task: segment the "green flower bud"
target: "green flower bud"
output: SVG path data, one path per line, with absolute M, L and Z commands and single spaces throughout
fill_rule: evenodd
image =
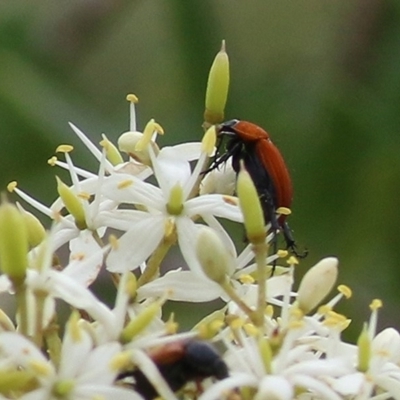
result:
M 109 141 L 107 137 L 103 134 L 103 139 L 100 143 L 101 146 L 105 148 L 106 153 L 106 157 L 110 162 L 113 166 L 123 163 L 123 159 L 119 151 L 115 145 L 110 141 Z
M 162 302 L 157 301 L 153 303 L 145 308 L 145 309 L 132 320 L 131 320 L 123 330 L 120 337 L 120 341 L 123 343 L 128 343 L 137 335 L 150 325 L 149 324 L 153 321 L 155 317 L 161 313 Z
M 52 390 L 54 396 L 58 398 L 65 398 L 69 397 L 70 393 L 72 392 L 76 385 L 75 381 L 71 379 L 63 379 L 65 380 L 60 380 L 55 383 Z
M 166 204 L 167 212 L 171 215 L 179 215 L 182 213 L 183 209 L 183 190 L 179 183 L 175 185 L 175 186 L 171 188 L 167 205 Z
M 3 200 L 3 202 L 0 206 L 0 266 L 2 270 L 10 279 L 15 285 L 19 285 L 23 283 L 25 279 L 28 262 L 27 256 L 28 252 L 28 235 L 26 225 L 23 216 L 16 206 Z
M 258 341 L 259 352 L 262 358 L 265 370 L 267 374 L 271 374 L 272 372 L 272 364 L 273 356 L 271 346 L 267 338 L 263 337 L 260 337 Z
M 361 372 L 368 372 L 371 356 L 371 340 L 368 333 L 367 325 L 365 323 L 363 329 L 357 341 L 358 353 L 358 367 L 357 369 Z
M 76 226 L 80 229 L 83 230 L 87 228 L 84 209 L 82 202 L 74 192 L 71 188 L 69 188 L 66 184 L 62 182 L 60 178 L 56 176 L 57 184 L 57 191 L 69 213 L 74 217 Z
M 205 104 L 204 120 L 206 124 L 214 125 L 223 121 L 224 119 L 224 113 L 229 87 L 229 59 L 225 49 L 225 43 L 223 40 L 221 49 L 216 56 L 210 70 L 207 84 Z
M 242 162 L 240 173 L 239 171 L 237 182 L 237 193 L 239 198 L 240 206 L 243 214 L 245 227 L 248 240 L 254 245 L 264 243 L 265 241 L 266 235 L 264 218 L 258 194 L 250 175 L 244 167 Z
M 226 282 L 230 263 L 230 258 L 225 246 L 220 238 L 214 230 L 204 225 L 200 230 L 197 237 L 196 250 L 196 254 L 204 273 L 205 273 L 208 278 L 219 284 L 223 284 Z
M 31 213 L 21 209 L 21 216 L 22 214 L 27 230 L 29 247 L 33 248 L 39 245 L 44 239 L 46 235 L 45 229 L 41 223 L 38 218 Z

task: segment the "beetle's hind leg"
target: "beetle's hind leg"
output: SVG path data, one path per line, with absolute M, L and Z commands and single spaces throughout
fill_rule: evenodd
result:
M 297 250 L 297 246 L 293 236 L 293 232 L 286 221 L 282 224 L 282 227 L 284 238 L 286 242 L 286 248 L 297 257 L 301 259 L 301 258 L 305 258 L 308 254 L 308 249 L 304 249 L 301 253 Z

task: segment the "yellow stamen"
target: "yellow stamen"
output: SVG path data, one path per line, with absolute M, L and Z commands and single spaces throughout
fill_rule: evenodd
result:
M 379 299 L 375 299 L 371 302 L 370 306 L 369 306 L 372 311 L 374 311 L 378 310 L 378 309 L 383 307 L 383 302 Z
M 348 299 L 352 297 L 352 292 L 351 288 L 345 285 L 339 285 L 337 289 L 338 289 L 338 291 L 344 295 L 346 299 Z
M 118 250 L 119 246 L 119 242 L 117 237 L 115 235 L 111 234 L 110 233 L 108 240 L 110 245 L 113 250 Z
M 85 253 L 81 252 L 76 252 L 78 253 L 74 253 L 72 254 L 71 252 L 70 260 L 78 261 L 82 261 L 86 257 Z
M 84 200 L 88 200 L 86 201 L 90 200 L 91 196 L 89 193 L 85 192 L 81 192 L 77 194 L 78 197 Z
M 272 318 L 274 314 L 274 309 L 272 305 L 267 305 L 266 309 L 265 310 L 265 315 L 270 318 Z
M 70 152 L 75 148 L 71 145 L 63 144 L 64 145 L 59 145 L 56 149 L 56 153 L 68 153 Z
M 230 205 L 237 206 L 238 206 L 239 202 L 237 197 L 226 195 L 225 194 L 222 198 L 224 202 Z
M 291 329 L 300 329 L 304 327 L 305 325 L 304 321 L 300 320 L 295 320 L 297 321 L 290 321 L 288 325 L 288 328 Z
M 132 94 L 128 94 L 126 97 L 126 100 L 129 102 L 137 104 L 139 101 L 138 97 L 136 95 Z
M 212 321 L 209 326 L 209 329 L 212 331 L 216 332 L 220 331 L 223 326 L 224 326 L 224 322 L 222 320 L 218 319 L 213 321 Z
M 117 186 L 118 189 L 124 189 L 130 187 L 132 184 L 133 186 L 133 181 L 129 179 L 126 179 L 126 180 L 119 182 Z
M 242 327 L 243 327 L 244 323 L 243 319 L 239 318 L 236 318 L 229 322 L 230 327 L 234 330 L 239 329 Z
M 247 335 L 251 336 L 255 336 L 254 337 L 259 335 L 260 331 L 257 327 L 254 326 L 254 324 L 249 323 L 245 323 L 247 324 L 244 324 L 243 328 L 247 334 Z
M 13 181 L 11 182 L 7 185 L 7 189 L 11 194 L 14 191 L 17 186 L 17 181 Z
M 326 315 L 330 312 L 332 311 L 332 307 L 325 304 L 326 305 L 321 305 L 318 309 L 318 314 L 325 315 Z
M 47 162 L 51 167 L 52 165 L 52 167 L 56 165 L 56 163 L 58 160 L 56 156 L 52 156 L 54 157 L 49 158 Z
M 281 215 L 285 215 L 287 216 L 291 214 L 291 210 L 289 208 L 285 207 L 279 207 L 276 211 L 277 214 Z
M 131 365 L 131 356 L 130 351 L 124 351 L 114 356 L 111 360 L 109 365 L 110 365 L 111 370 L 116 371 L 120 371 L 127 368 Z
M 159 123 L 155 122 L 154 123 L 154 127 L 156 132 L 161 135 L 164 135 L 165 132 L 163 128 Z
M 252 284 L 256 281 L 255 280 L 251 275 L 247 274 L 243 274 L 239 276 L 239 281 L 244 284 Z
M 286 250 L 279 249 L 276 254 L 279 258 L 284 258 L 288 256 L 289 252 Z
M 179 324 L 174 320 L 174 313 L 171 313 L 169 318 L 165 325 L 166 333 L 170 335 L 172 335 L 176 334 L 179 328 Z
M 287 259 L 287 264 L 293 266 L 298 265 L 299 263 L 298 259 L 294 256 L 290 256 L 288 260 Z

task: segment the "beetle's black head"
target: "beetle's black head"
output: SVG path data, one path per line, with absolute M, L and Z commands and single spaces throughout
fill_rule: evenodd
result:
M 234 119 L 224 122 L 217 126 L 217 135 L 220 137 L 225 135 L 230 136 L 235 135 L 236 133 L 234 129 L 234 126 L 240 121 L 237 119 Z
M 217 379 L 225 379 L 228 375 L 228 370 L 227 366 L 218 353 L 209 343 L 196 340 L 188 342 L 185 349 L 185 362 L 188 374 L 190 370 L 192 375 L 197 378 L 214 377 Z

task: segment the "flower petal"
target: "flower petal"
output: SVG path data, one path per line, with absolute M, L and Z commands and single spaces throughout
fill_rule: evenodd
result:
M 207 279 L 202 279 L 191 271 L 182 271 L 170 271 L 162 277 L 142 286 L 137 292 L 137 300 L 140 301 L 147 298 L 165 296 L 170 300 L 177 301 L 200 302 L 207 302 L 218 298 L 223 292 L 219 285 Z
M 146 218 L 138 222 L 127 232 L 119 238 L 116 248 L 112 249 L 106 260 L 107 269 L 112 272 L 123 272 L 128 270 L 132 270 L 138 267 L 142 262 L 146 260 L 159 244 L 164 234 L 164 223 L 165 219 L 163 215 L 155 216 L 148 215 Z

